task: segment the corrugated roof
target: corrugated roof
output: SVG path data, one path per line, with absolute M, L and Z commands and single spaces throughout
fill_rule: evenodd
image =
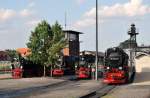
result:
M 63 30 L 64 33 L 69 33 L 80 34 L 84 34 L 82 32 L 71 30 Z
M 82 51 L 79 53 L 85 52 L 85 54 L 90 54 L 95 55 L 96 53 L 96 51 L 88 51 L 84 50 L 86 51 Z M 100 56 L 104 57 L 104 53 L 102 52 L 98 52 L 98 56 Z

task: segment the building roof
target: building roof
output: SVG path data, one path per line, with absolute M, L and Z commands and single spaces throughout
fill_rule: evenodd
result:
M 150 49 L 150 46 L 140 46 L 138 47 L 136 48 L 145 48 Z
M 22 57 L 27 56 L 31 54 L 31 50 L 28 48 L 19 48 L 15 50 L 20 54 L 22 55 L 20 56 L 24 56 Z
M 8 52 L 4 51 L 0 51 L 0 54 L 3 55 L 8 55 Z
M 63 30 L 64 33 L 69 33 L 78 34 L 82 34 L 84 33 L 72 30 Z
M 84 50 L 86 51 L 81 51 L 80 53 L 84 52 L 85 54 L 89 54 L 96 55 L 96 51 L 88 51 Z M 104 53 L 102 52 L 98 52 L 98 56 L 104 57 Z
M 7 51 L 0 51 L 0 61 L 10 61 L 11 59 Z

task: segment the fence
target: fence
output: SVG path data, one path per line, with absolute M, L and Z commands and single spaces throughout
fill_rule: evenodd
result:
M 3 79 L 12 78 L 12 73 L 11 62 L 9 61 L 0 61 L 0 79 Z

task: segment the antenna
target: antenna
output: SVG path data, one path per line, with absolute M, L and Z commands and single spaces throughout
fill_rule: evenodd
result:
M 67 12 L 65 12 L 65 30 L 67 26 Z

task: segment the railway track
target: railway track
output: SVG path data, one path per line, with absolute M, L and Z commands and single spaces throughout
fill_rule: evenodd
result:
M 88 83 L 89 80 L 67 80 L 59 83 L 51 84 L 44 85 L 42 86 L 32 87 L 20 89 L 14 90 L 16 89 L 6 90 L 0 90 L 0 98 L 33 98 L 31 97 L 36 98 L 42 98 L 40 97 L 35 97 L 41 95 L 45 95 L 46 93 L 46 95 L 51 93 L 52 95 L 55 92 L 57 92 L 57 94 L 61 94 L 59 92 L 71 90 L 74 88 L 76 89 L 80 89 L 79 87 L 84 84 Z M 95 90 L 96 89 L 92 89 L 88 91 L 90 92 L 87 92 L 87 94 L 80 97 L 79 96 L 77 97 L 72 97 L 75 98 L 99 98 L 104 95 L 108 93 L 108 92 L 114 88 L 114 86 L 112 85 L 105 85 L 100 88 Z M 45 97 L 48 98 L 50 97 Z M 61 97 L 56 97 L 59 98 Z M 69 98 L 71 97 L 66 97 Z M 63 98 L 65 98 L 64 96 Z
M 58 90 L 62 90 L 68 88 L 66 89 L 71 89 L 73 86 L 78 85 L 81 83 L 87 82 L 84 80 L 67 80 L 59 83 L 49 84 L 42 86 L 32 87 L 20 89 L 15 90 L 11 89 L 13 90 L 5 90 L 1 91 L 0 89 L 0 98 L 23 98 L 21 97 L 26 98 L 30 98 L 28 97 L 34 95 L 34 96 L 42 94 L 53 91 Z
M 16 98 L 20 97 L 21 98 L 21 96 L 27 95 L 31 93 L 35 93 L 43 89 L 52 88 L 54 88 L 60 85 L 65 85 L 67 81 L 63 81 L 63 82 L 51 84 L 48 84 L 43 86 L 39 86 L 26 88 L 14 90 L 12 89 L 10 90 L 6 90 L 0 91 L 0 98 Z
M 80 97 L 78 98 L 100 98 L 106 95 L 117 86 L 113 85 L 104 85 L 104 86 L 90 93 Z

